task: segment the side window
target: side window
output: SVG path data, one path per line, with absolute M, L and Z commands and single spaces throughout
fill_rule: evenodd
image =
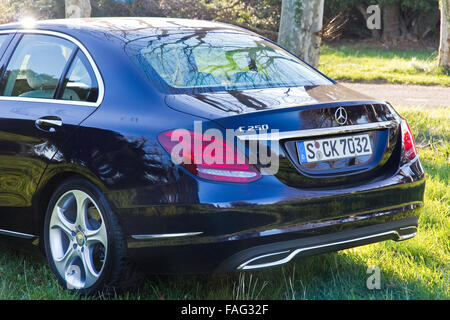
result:
M 8 38 L 12 35 L 8 34 L 0 34 L 0 59 L 2 58 L 7 48 L 8 42 L 9 44 Z M 3 65 L 0 65 L 0 75 L 2 70 L 3 69 Z
M 53 99 L 59 80 L 74 49 L 75 45 L 69 41 L 57 37 L 44 35 L 24 35 L 15 50 L 9 62 L 2 80 L 1 87 L 1 95 L 6 96 L 38 98 Z
M 91 102 L 96 102 L 99 94 L 98 85 L 93 71 L 86 57 L 83 52 L 79 50 L 73 61 L 71 66 L 65 78 L 62 96 L 61 99 L 65 100 L 69 100 Z
M 6 34 L 0 34 L 0 48 L 1 50 L 2 46 L 8 37 L 10 35 Z M 0 53 L 1 55 L 1 51 Z

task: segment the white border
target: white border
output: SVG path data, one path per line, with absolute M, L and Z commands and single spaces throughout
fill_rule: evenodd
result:
M 64 104 L 86 106 L 98 107 L 103 101 L 105 92 L 103 79 L 96 64 L 94 60 L 87 49 L 85 48 L 83 44 L 76 39 L 64 33 L 54 31 L 33 29 L 12 29 L 8 30 L 0 30 L 0 34 L 6 34 L 4 33 L 13 34 L 17 33 L 32 34 L 40 34 L 53 36 L 66 39 L 74 44 L 84 53 L 88 60 L 95 75 L 98 84 L 99 94 L 98 98 L 96 102 L 88 102 L 68 100 L 54 99 L 28 98 L 30 97 L 18 97 L 0 96 L 0 100 L 14 101 L 37 102 Z

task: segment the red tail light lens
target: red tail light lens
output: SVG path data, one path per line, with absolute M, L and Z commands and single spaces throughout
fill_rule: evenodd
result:
M 406 120 L 402 119 L 401 123 L 402 135 L 403 139 L 404 155 L 406 159 L 411 160 L 415 158 L 417 156 L 417 152 L 412 134 L 409 126 Z
M 260 172 L 253 166 L 249 164 L 245 156 L 238 149 L 215 137 L 196 133 L 186 130 L 173 130 L 159 134 L 158 139 L 163 148 L 171 155 L 172 161 L 180 165 L 193 174 L 202 178 L 215 181 L 228 182 L 248 183 L 259 179 L 261 176 Z

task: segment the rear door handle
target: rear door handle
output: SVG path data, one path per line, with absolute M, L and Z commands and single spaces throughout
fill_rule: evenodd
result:
M 48 117 L 43 117 L 36 120 L 35 123 L 38 128 L 44 131 L 53 132 L 57 129 L 56 128 L 60 127 L 63 125 L 63 121 L 58 117 L 54 116 L 46 116 Z

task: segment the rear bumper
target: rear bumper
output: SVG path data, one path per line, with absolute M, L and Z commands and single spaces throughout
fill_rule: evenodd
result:
M 413 233 L 423 202 L 425 180 L 419 159 L 401 169 L 390 178 L 343 189 L 315 190 L 304 190 L 289 188 L 280 184 L 263 184 L 259 182 L 250 185 L 198 183 L 197 203 L 188 204 L 178 203 L 154 205 L 143 203 L 147 197 L 137 195 L 133 198 L 141 201 L 139 206 L 128 205 L 114 208 L 127 235 L 129 256 L 150 273 L 207 273 L 217 271 L 251 270 L 254 265 L 271 266 L 287 262 L 294 258 L 328 251 L 337 250 L 389 239 L 398 240 Z M 222 202 L 214 201 L 222 198 Z
M 258 236 L 236 239 L 231 238 L 217 240 L 199 237 L 189 237 L 182 240 L 175 238 L 129 241 L 129 256 L 140 265 L 147 273 L 161 274 L 226 272 L 243 271 L 277 266 L 288 262 L 295 258 L 302 257 L 359 246 L 386 240 L 406 240 L 415 235 L 422 204 L 416 204 L 381 212 L 375 212 L 336 221 L 327 225 L 316 225 L 312 224 L 300 226 L 296 229 L 280 230 L 279 234 L 270 234 L 262 231 Z
M 227 259 L 218 267 L 217 271 L 229 272 L 230 271 L 245 271 L 278 266 L 290 262 L 293 258 L 303 257 L 365 245 L 372 243 L 388 240 L 402 241 L 416 236 L 418 217 L 412 217 L 397 221 L 383 224 L 359 228 L 351 230 L 324 235 L 274 243 L 250 248 L 237 253 Z

